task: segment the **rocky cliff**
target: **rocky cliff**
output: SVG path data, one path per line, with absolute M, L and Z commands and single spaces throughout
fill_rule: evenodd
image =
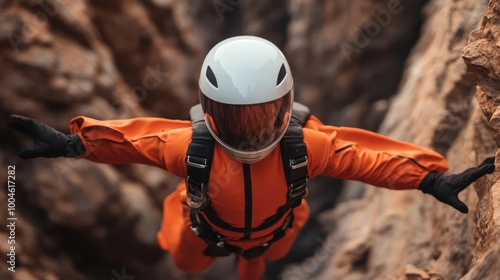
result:
M 257 35 L 271 40 L 284 50 L 292 67 L 298 100 L 311 107 L 316 115 L 329 124 L 356 126 L 379 131 L 386 135 L 432 148 L 446 156 L 454 173 L 473 166 L 494 153 L 500 144 L 499 81 L 500 2 L 463 0 L 399 1 L 320 1 L 290 0 L 269 1 L 63 0 L 0 0 L 0 164 L 0 181 L 7 186 L 8 165 L 15 165 L 16 273 L 8 271 L 10 228 L 0 229 L 0 279 L 227 279 L 234 278 L 234 259 L 222 259 L 206 272 L 189 275 L 176 269 L 167 254 L 157 248 L 155 237 L 160 222 L 162 201 L 180 180 L 159 169 L 136 165 L 110 166 L 91 163 L 83 160 L 53 159 L 20 160 L 15 154 L 32 142 L 6 127 L 8 116 L 14 113 L 34 117 L 66 133 L 69 119 L 77 115 L 106 119 L 152 116 L 187 119 L 189 107 L 197 102 L 197 77 L 204 54 L 220 39 L 239 34 Z M 499 279 L 500 188 L 498 175 L 494 174 L 481 179 L 461 194 L 471 211 L 464 215 L 418 191 L 394 191 L 323 178 L 311 182 L 309 201 L 314 214 L 294 248 L 283 261 L 271 263 L 265 279 Z M 8 188 L 0 190 L 1 205 L 8 205 Z M 0 213 L 0 219 L 7 222 L 8 213 L 7 206 Z
M 318 255 L 328 260 L 317 264 L 317 270 L 306 270 L 306 261 L 299 267 L 290 266 L 286 272 L 290 275 L 308 272 L 300 276 L 305 279 L 316 276 L 320 279 L 458 279 L 499 279 L 498 263 L 488 258 L 499 254 L 490 240 L 495 239 L 494 221 L 495 211 L 494 186 L 495 176 L 487 176 L 463 193 L 462 197 L 472 208 L 471 214 L 463 215 L 430 197 L 414 192 L 397 192 L 383 189 L 369 188 L 361 199 L 344 202 L 331 212 L 323 216 L 324 223 L 331 232 Z M 486 110 L 493 102 L 484 100 L 486 93 L 481 93 L 481 88 L 490 96 L 495 96 L 490 87 L 494 85 L 494 60 L 484 51 L 494 49 L 496 41 L 492 38 L 481 46 L 474 42 L 474 35 L 464 52 L 464 57 L 468 64 L 468 69 L 462 58 L 462 50 L 467 44 L 468 36 L 477 26 L 488 4 L 482 1 L 430 1 L 423 9 L 425 20 L 419 40 L 412 50 L 399 89 L 381 126 L 380 132 L 399 139 L 430 147 L 445 155 L 451 164 L 451 172 L 457 172 L 480 163 L 484 158 L 495 153 L 496 147 L 488 122 L 493 112 Z M 491 26 L 483 23 L 480 30 L 473 31 L 476 37 L 493 32 Z M 494 10 L 498 5 L 493 0 L 483 22 L 494 17 Z M 484 86 L 478 85 L 479 106 L 475 96 L 476 89 L 472 78 L 483 81 Z M 314 258 L 308 261 L 314 265 Z

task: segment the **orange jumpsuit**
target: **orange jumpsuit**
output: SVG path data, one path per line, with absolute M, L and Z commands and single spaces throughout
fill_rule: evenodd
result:
M 393 189 L 417 189 L 420 182 L 429 171 L 445 172 L 449 167 L 446 161 L 440 154 L 425 148 L 399 141 L 363 129 L 330 126 L 322 124 L 316 117 L 312 116 L 303 128 L 304 140 L 308 150 L 308 172 L 310 179 L 320 175 L 352 180 L 358 180 L 375 186 Z M 160 167 L 177 176 L 186 177 L 186 155 L 188 146 L 191 140 L 191 121 L 186 121 L 155 118 L 141 118 L 121 120 L 100 121 L 80 116 L 71 120 L 70 127 L 71 132 L 79 134 L 86 148 L 85 159 L 109 164 L 139 163 Z M 211 265 L 214 259 L 203 254 L 207 244 L 190 230 L 189 208 L 186 202 L 186 187 L 183 180 L 178 186 L 176 191 L 167 197 L 164 202 L 162 227 L 158 235 L 159 246 L 170 252 L 177 266 L 186 271 L 200 271 Z M 235 227 L 245 227 L 245 196 L 242 164 L 230 158 L 217 143 L 214 152 L 208 191 L 212 207 L 220 218 Z M 287 185 L 284 176 L 279 145 L 271 154 L 261 161 L 250 165 L 252 216 L 252 227 L 257 227 L 267 218 L 275 214 L 277 209 L 286 202 Z M 304 225 L 310 212 L 304 199 L 301 205 L 294 209 L 294 223 L 284 237 L 273 243 L 263 255 L 255 259 L 249 260 L 241 259 L 238 265 L 238 271 L 242 279 L 259 279 L 264 272 L 266 259 L 279 259 L 288 252 L 298 232 Z M 252 234 L 250 239 L 241 241 L 242 233 L 231 232 L 212 225 L 215 230 L 223 235 L 228 243 L 238 246 L 245 250 L 262 244 L 271 239 L 270 233 L 282 225 L 282 220 L 268 229 Z

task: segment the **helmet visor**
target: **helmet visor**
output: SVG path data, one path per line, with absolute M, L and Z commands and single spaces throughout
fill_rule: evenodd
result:
M 240 105 L 226 104 L 214 101 L 207 97 L 201 92 L 201 102 L 204 112 L 207 125 L 209 129 L 220 144 L 232 150 L 244 152 L 256 152 L 272 146 L 282 138 L 288 125 L 292 107 L 293 87 L 289 92 L 278 99 L 268 102 L 256 104 Z

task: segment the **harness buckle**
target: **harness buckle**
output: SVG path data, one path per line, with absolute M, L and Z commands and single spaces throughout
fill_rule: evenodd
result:
M 304 197 L 307 195 L 308 191 L 307 187 L 308 179 L 309 178 L 305 178 L 301 180 L 300 180 L 297 182 L 291 183 L 289 189 L 289 196 L 292 198 L 302 195 Z
M 308 162 L 308 158 L 307 156 L 303 156 L 295 159 L 289 159 L 289 164 L 290 168 L 294 170 L 300 168 L 307 166 Z
M 193 232 L 198 236 L 200 236 L 200 230 L 198 226 L 195 226 L 191 225 L 190 227 Z
M 223 238 L 222 237 L 219 233 L 215 232 L 215 236 L 217 240 L 216 245 L 217 246 L 223 248 L 225 247 L 225 243 Z
M 188 155 L 187 158 L 187 165 L 197 168 L 204 169 L 206 168 L 208 164 L 208 160 L 204 158 L 201 158 L 193 156 Z
M 199 185 L 199 189 L 192 185 L 196 185 L 197 183 L 192 180 L 191 181 L 189 175 L 186 179 L 187 192 L 187 196 L 186 203 L 192 208 L 198 209 L 203 207 L 206 203 L 207 202 L 207 198 L 205 194 L 206 192 L 204 183 L 198 184 Z
M 186 202 L 189 207 L 197 209 L 202 208 L 203 204 L 206 202 L 206 198 L 205 198 L 201 201 L 195 201 L 189 197 L 186 200 Z

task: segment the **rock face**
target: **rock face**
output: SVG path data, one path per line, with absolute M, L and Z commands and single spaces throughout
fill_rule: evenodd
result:
M 500 1 L 490 1 L 488 8 L 482 19 L 478 29 L 474 30 L 470 36 L 468 45 L 463 49 L 463 58 L 467 65 L 468 74 L 476 84 L 476 95 L 482 111 L 488 120 L 496 146 L 500 148 L 500 124 L 499 120 L 500 88 L 500 27 L 497 23 L 500 19 Z M 500 245 L 498 241 L 500 237 L 500 179 L 497 175 L 478 188 L 479 206 L 482 211 L 478 211 L 477 222 L 478 239 L 472 255 L 471 268 L 463 279 L 498 279 L 500 274 L 500 265 L 498 261 L 500 254 Z M 476 149 L 482 149 L 481 142 L 477 141 Z M 482 141 L 482 136 L 477 138 Z M 499 158 L 497 153 L 497 163 Z
M 330 230 L 330 235 L 323 241 L 321 250 L 301 264 L 288 267 L 283 274 L 285 278 L 310 279 L 500 279 L 498 243 L 494 242 L 498 237 L 498 205 L 497 174 L 481 179 L 460 196 L 470 206 L 470 215 L 462 215 L 450 207 L 416 191 L 398 192 L 383 189 L 369 188 L 363 198 L 339 204 L 332 212 L 323 216 L 324 223 Z M 494 123 L 498 88 L 498 27 L 494 23 L 498 21 L 499 1 L 491 1 L 479 29 L 474 31 L 462 57 L 462 49 L 466 46 L 469 33 L 475 29 L 487 7 L 486 3 L 478 1 L 430 1 L 424 8 L 426 18 L 419 40 L 407 61 L 407 67 L 398 92 L 393 101 L 381 127 L 381 132 L 392 137 L 430 147 L 445 155 L 451 164 L 451 172 L 457 172 L 478 164 L 486 157 L 495 153 L 498 143 L 496 133 L 492 136 L 489 126 L 495 131 Z M 477 82 L 477 95 L 480 107 L 474 96 L 476 89 L 473 82 Z
M 206 272 L 191 274 L 182 273 L 156 244 L 155 235 L 160 226 L 162 202 L 180 180 L 159 169 L 136 165 L 113 166 L 96 164 L 82 160 L 58 159 L 20 160 L 16 154 L 23 147 L 31 145 L 30 139 L 15 133 L 4 124 L 9 115 L 15 113 L 36 118 L 66 133 L 69 119 L 80 114 L 105 120 L 146 116 L 187 119 L 189 107 L 197 103 L 197 83 L 199 67 L 206 52 L 221 39 L 238 34 L 252 34 L 268 38 L 284 50 L 293 69 L 297 99 L 311 107 L 316 115 L 330 124 L 356 126 L 376 130 L 385 115 L 380 131 L 390 136 L 433 148 L 447 157 L 454 173 L 474 165 L 495 151 L 500 144 L 499 81 L 500 1 L 445 0 L 419 1 L 311 1 L 299 0 L 281 1 L 109 0 L 0 0 L 0 168 L 0 181 L 6 186 L 8 165 L 16 165 L 16 251 L 16 273 L 8 272 L 5 257 L 10 251 L 7 241 L 11 231 L 4 226 L 0 231 L 0 279 L 190 279 L 230 279 L 235 277 L 234 258 L 222 259 Z M 283 261 L 271 263 L 265 279 L 499 279 L 500 187 L 497 174 L 479 180 L 460 196 L 469 204 L 470 214 L 464 215 L 417 191 L 396 192 L 348 182 L 339 198 L 342 183 L 322 178 L 311 183 L 309 200 L 313 216 L 290 254 Z M 7 188 L 1 188 L 0 201 L 8 202 Z M 8 221 L 5 209 L 0 212 L 0 219 Z M 315 216 L 334 205 L 334 210 Z
M 290 4 L 291 19 L 286 47 L 287 52 L 292 59 L 292 68 L 307 72 L 295 78 L 297 90 L 303 103 L 309 105 L 322 120 L 337 125 L 361 126 L 376 130 L 378 124 L 376 114 L 369 114 L 379 110 L 381 103 L 373 105 L 375 101 L 388 99 L 396 90 L 405 66 L 397 61 L 404 61 L 418 36 L 421 21 L 420 10 L 425 1 L 351 1 L 345 0 L 328 2 L 320 1 L 292 0 Z

